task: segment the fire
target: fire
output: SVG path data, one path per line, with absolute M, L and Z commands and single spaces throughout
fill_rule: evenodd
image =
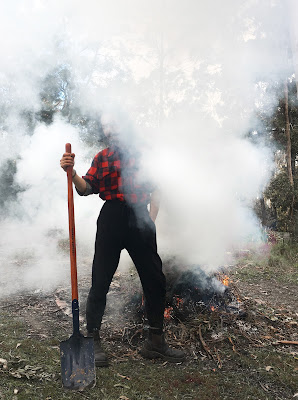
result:
M 172 318 L 173 309 L 174 308 L 170 306 L 166 308 L 165 307 L 164 315 L 164 319 L 168 321 Z M 177 308 L 181 307 L 183 304 L 183 299 L 176 295 L 174 295 L 174 300 L 175 302 L 174 307 Z
M 178 307 L 183 305 L 183 299 L 178 297 L 179 296 L 175 296 L 176 303 L 177 309 Z
M 171 314 L 173 310 L 173 307 L 167 307 L 169 308 L 165 308 L 164 315 L 165 320 L 170 320 L 171 318 Z
M 221 282 L 224 284 L 222 285 L 229 286 L 229 284 L 230 278 L 226 275 L 224 275 L 221 280 Z

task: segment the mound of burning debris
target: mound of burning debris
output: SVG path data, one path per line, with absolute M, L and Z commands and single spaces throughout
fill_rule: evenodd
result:
M 181 346 L 190 355 L 189 360 L 205 359 L 210 361 L 213 366 L 220 368 L 224 360 L 231 355 L 229 349 L 235 355 L 249 353 L 252 348 L 265 348 L 272 345 L 278 351 L 287 352 L 296 351 L 292 348 L 298 344 L 297 329 L 297 317 L 288 309 L 275 308 L 263 301 L 257 301 L 249 295 L 249 287 L 243 296 L 235 283 L 222 271 L 214 275 L 209 275 L 197 267 L 183 267 L 176 262 L 169 260 L 164 263 L 164 270 L 167 280 L 167 301 L 165 313 L 165 328 L 168 342 L 174 346 Z M 140 358 L 138 351 L 146 335 L 146 323 L 141 286 L 135 268 L 128 271 L 117 272 L 112 282 L 107 301 L 107 307 L 102 326 L 102 335 L 106 348 L 115 362 L 133 358 Z M 57 306 L 65 314 L 71 314 L 65 305 L 69 303 L 69 288 L 60 288 L 55 295 Z M 81 313 L 83 319 L 85 312 L 85 304 L 90 284 L 89 279 L 80 279 Z
M 184 322 L 193 319 L 195 315 L 209 313 L 215 311 L 237 315 L 238 318 L 245 318 L 246 314 L 241 301 L 229 287 L 229 279 L 227 275 L 222 272 L 215 274 L 208 275 L 203 269 L 197 266 L 186 266 L 184 267 L 178 266 L 175 260 L 169 260 L 164 263 L 164 272 L 166 276 L 167 284 L 166 300 L 165 319 L 167 321 L 172 320 L 178 322 Z M 125 306 L 126 311 L 136 320 L 144 318 L 144 300 L 141 291 L 136 291 L 128 301 Z
M 275 311 L 271 306 L 255 302 L 252 298 L 243 296 L 236 286 L 222 270 L 214 275 L 208 275 L 199 267 L 185 268 L 178 267 L 172 261 L 164 263 L 164 270 L 167 280 L 167 307 L 165 311 L 165 328 L 169 342 L 173 345 L 180 345 L 190 353 L 192 359 L 208 359 L 221 369 L 225 350 L 230 347 L 235 354 L 250 352 L 252 347 L 263 348 L 272 345 L 278 347 L 278 351 L 291 352 L 291 347 L 297 345 L 297 320 L 288 310 L 281 310 Z M 144 337 L 144 321 L 146 326 L 143 297 L 141 291 L 135 291 L 125 304 L 125 315 L 130 317 L 121 333 L 121 341 L 128 344 L 129 348 L 136 351 Z

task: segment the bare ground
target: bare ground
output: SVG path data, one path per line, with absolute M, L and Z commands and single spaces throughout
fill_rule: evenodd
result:
M 140 388 L 136 385 L 134 394 L 123 386 L 122 391 L 123 395 L 108 394 L 95 398 L 110 399 L 168 399 L 172 398 L 205 399 L 212 397 L 216 399 L 288 399 L 298 396 L 297 362 L 298 356 L 298 342 L 297 286 L 292 283 L 279 282 L 273 278 L 242 279 L 243 265 L 230 272 L 232 290 L 238 298 L 246 313 L 244 318 L 217 311 L 212 312 L 208 311 L 182 322 L 170 320 L 165 327 L 169 342 L 175 346 L 184 348 L 187 354 L 187 362 L 175 370 L 168 367 L 167 373 L 173 374 L 171 386 L 166 386 L 164 394 L 156 395 L 151 381 L 148 389 L 142 384 Z M 139 374 L 144 366 L 151 371 L 151 375 L 165 367 L 163 362 L 142 360 L 138 352 L 144 337 L 143 325 L 140 317 L 123 313 L 123 305 L 131 296 L 129 281 L 130 275 L 116 274 L 108 296 L 107 309 L 102 328 L 102 335 L 110 360 L 110 371 L 125 380 L 130 371 L 132 376 L 135 365 Z M 26 340 L 49 344 L 57 353 L 56 364 L 59 359 L 59 342 L 68 338 L 72 334 L 70 287 L 66 286 L 46 295 L 22 293 L 13 299 L 3 299 L 1 305 L 1 313 L 9 313 L 13 319 L 22 323 L 24 327 L 22 332 L 18 334 L 16 346 Z M 80 277 L 81 325 L 84 331 L 84 320 L 85 302 L 89 287 L 89 278 Z M 222 380 L 214 386 L 213 381 L 221 376 Z M 95 399 L 90 391 L 84 398 Z M 151 395 L 140 394 L 145 388 Z M 7 356 L 1 347 L 0 342 L 1 357 Z M 69 398 L 68 397 L 47 397 L 48 400 L 56 398 Z M 108 393 L 121 387 L 116 385 Z M 2 397 L 0 388 L 0 399 L 13 397 Z M 124 365 L 129 365 L 127 372 Z M 131 366 L 132 359 L 135 364 Z

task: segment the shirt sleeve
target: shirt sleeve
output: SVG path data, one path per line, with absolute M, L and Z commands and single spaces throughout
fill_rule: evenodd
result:
M 100 160 L 102 157 L 100 153 L 98 153 L 94 158 L 90 167 L 85 176 L 82 177 L 91 188 L 92 192 L 88 193 L 91 194 L 98 194 L 99 192 L 99 166 Z

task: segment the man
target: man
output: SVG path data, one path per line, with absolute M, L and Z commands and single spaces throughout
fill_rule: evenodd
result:
M 179 362 L 184 360 L 185 356 L 182 351 L 170 348 L 166 343 L 163 332 L 163 322 L 165 302 L 165 279 L 162 269 L 162 262 L 157 252 L 155 224 L 154 224 L 159 208 L 159 192 L 147 182 L 142 181 L 139 176 L 138 159 L 136 150 L 120 142 L 119 136 L 110 132 L 116 128 L 106 124 L 103 130 L 111 145 L 98 153 L 94 158 L 91 166 L 85 176 L 80 177 L 73 168 L 73 182 L 79 195 L 86 196 L 92 194 L 97 194 L 105 201 L 97 221 L 97 231 L 95 243 L 95 251 L 92 269 L 92 285 L 88 296 L 86 310 L 87 332 L 94 337 L 95 359 L 96 366 L 108 366 L 108 359 L 101 346 L 99 332 L 106 304 L 106 296 L 114 274 L 118 266 L 121 250 L 125 248 L 131 257 L 137 269 L 143 288 L 147 318 L 149 323 L 149 334 L 140 353 L 144 358 L 162 358 L 170 362 Z M 60 162 L 61 167 L 66 171 L 68 167 L 73 167 L 75 154 L 64 153 Z M 151 211 L 146 208 L 149 202 Z

